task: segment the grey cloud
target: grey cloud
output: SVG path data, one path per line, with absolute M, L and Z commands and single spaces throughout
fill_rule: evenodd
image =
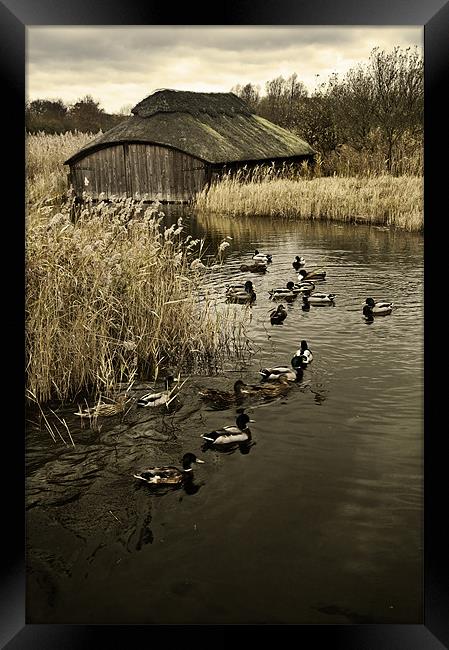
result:
M 347 69 L 355 62 L 368 59 L 371 44 L 378 44 L 382 47 L 420 43 L 423 29 L 405 28 L 291 27 L 284 28 L 272 27 L 179 27 L 169 26 L 156 28 L 136 27 L 103 27 L 97 28 L 79 27 L 33 27 L 27 29 L 28 84 L 31 98 L 42 97 L 60 97 L 68 102 L 76 100 L 80 95 L 91 94 L 108 110 L 116 110 L 125 103 L 137 102 L 154 89 L 162 87 L 227 90 L 234 85 L 250 81 L 263 87 L 265 82 L 281 73 L 287 76 L 295 71 L 307 84 L 314 83 L 317 72 L 323 77 L 336 69 Z M 120 92 L 121 84 L 137 96 L 129 98 Z

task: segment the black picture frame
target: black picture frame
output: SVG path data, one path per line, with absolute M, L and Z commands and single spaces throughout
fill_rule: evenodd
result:
M 446 112 L 444 74 L 449 64 L 449 4 L 440 0 L 402 0 L 352 1 L 335 0 L 231 1 L 204 9 L 204 4 L 179 6 L 138 0 L 78 0 L 74 3 L 67 0 L 0 0 L 0 66 L 4 92 L 2 101 L 4 146 L 9 161 L 2 174 L 3 185 L 10 200 L 8 223 L 8 248 L 12 251 L 4 288 L 6 349 L 14 349 L 13 362 L 6 369 L 8 392 L 23 396 L 24 268 L 24 168 L 25 34 L 27 25 L 171 25 L 301 25 L 416 25 L 424 27 L 425 64 L 425 345 L 424 528 L 424 625 L 390 625 L 202 626 L 193 632 L 185 626 L 146 626 L 29 625 L 25 618 L 24 420 L 20 420 L 21 404 L 13 404 L 13 424 L 4 429 L 4 449 L 1 475 L 4 510 L 2 516 L 3 545 L 0 586 L 0 646 L 12 650 L 21 649 L 123 648 L 152 645 L 165 635 L 164 644 L 214 643 L 219 645 L 249 631 L 254 641 L 281 642 L 284 634 L 293 632 L 295 644 L 308 648 L 322 647 L 349 650 L 436 650 L 449 646 L 449 610 L 447 557 L 449 546 L 446 520 L 447 480 L 447 457 L 444 453 L 445 433 L 444 410 L 434 377 L 435 359 L 439 359 L 438 337 L 432 336 L 433 315 L 438 307 L 436 285 L 443 277 L 437 262 L 445 259 L 442 249 L 444 243 L 436 229 L 438 219 L 444 217 L 445 169 L 438 156 L 443 141 Z M 417 365 L 422 363 L 421 342 L 417 341 Z M 7 134 L 10 139 L 9 147 L 5 144 Z

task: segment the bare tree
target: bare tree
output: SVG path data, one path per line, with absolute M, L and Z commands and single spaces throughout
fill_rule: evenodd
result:
M 237 85 L 230 90 L 239 97 L 246 103 L 248 107 L 252 112 L 256 112 L 259 103 L 260 97 L 260 87 L 249 83 L 243 86 Z
M 400 143 L 406 133 L 410 133 L 415 136 L 422 134 L 423 122 L 424 89 L 423 68 L 423 59 L 419 56 L 417 48 L 403 50 L 396 46 L 393 51 L 388 53 L 375 48 L 371 54 L 369 72 L 372 80 L 374 97 L 372 107 L 375 124 L 381 129 L 386 145 L 387 167 L 391 172 L 395 149 Z

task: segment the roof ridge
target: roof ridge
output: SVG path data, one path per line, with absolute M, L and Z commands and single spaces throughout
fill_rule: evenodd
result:
M 219 115 L 252 115 L 251 111 L 244 101 L 232 92 L 200 92 L 171 89 L 157 89 L 132 108 L 131 113 L 144 118 L 150 117 L 158 113 L 189 113 L 196 117 L 204 113 L 215 117 Z

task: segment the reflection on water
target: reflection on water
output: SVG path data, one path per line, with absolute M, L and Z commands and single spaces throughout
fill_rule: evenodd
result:
M 222 266 L 203 272 L 203 288 L 224 304 L 226 283 L 253 282 L 257 298 L 251 306 L 235 305 L 235 309 L 248 310 L 248 332 L 254 354 L 246 364 L 228 363 L 222 376 L 189 378 L 182 390 L 178 407 L 171 413 L 132 408 L 123 419 L 103 420 L 99 430 L 81 429 L 78 419 L 65 412 L 76 447 L 54 444 L 47 433 L 30 424 L 27 449 L 28 569 L 27 611 L 30 622 L 129 623 L 422 623 L 422 598 L 423 300 L 423 241 L 420 235 L 374 227 L 240 218 L 184 214 L 186 229 L 195 237 L 206 237 L 206 248 L 212 255 L 224 237 L 232 237 Z M 201 400 L 200 388 L 231 391 L 237 378 L 252 384 L 260 382 L 259 368 L 288 364 L 304 338 L 315 355 L 303 378 L 277 399 L 245 399 L 242 404 L 254 422 L 251 443 L 224 450 L 203 449 L 205 462 L 181 488 L 155 492 L 131 478 L 136 467 L 178 463 L 185 451 L 201 451 L 201 434 L 235 422 L 237 403 L 219 411 Z M 306 257 L 306 267 L 325 267 L 326 280 L 317 284 L 317 291 L 337 294 L 333 308 L 312 305 L 305 311 L 300 297 L 286 304 L 287 317 L 281 326 L 271 325 L 269 316 L 274 304 L 267 291 L 297 278 L 291 263 L 297 254 Z M 362 317 L 362 306 L 368 296 L 396 304 L 392 314 L 369 323 Z M 241 272 L 241 262 L 250 263 L 255 248 L 272 253 L 273 261 L 264 275 Z M 180 210 L 170 209 L 167 220 L 178 218 Z

